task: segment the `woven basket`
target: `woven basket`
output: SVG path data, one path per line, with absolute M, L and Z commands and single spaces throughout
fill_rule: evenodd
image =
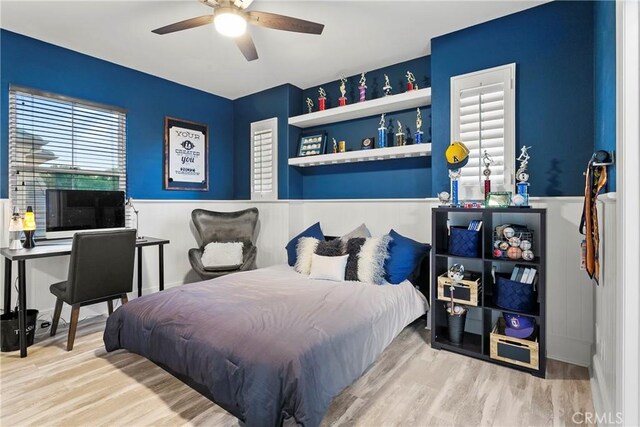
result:
M 480 257 L 480 246 L 481 236 L 480 231 L 473 230 L 469 230 L 465 227 L 453 226 L 450 228 L 449 243 L 448 250 L 450 255 L 465 257 Z
M 526 312 L 533 311 L 536 297 L 533 284 L 526 284 L 510 280 L 506 277 L 498 274 L 496 277 L 496 281 L 494 289 L 493 301 L 498 306 L 505 309 Z

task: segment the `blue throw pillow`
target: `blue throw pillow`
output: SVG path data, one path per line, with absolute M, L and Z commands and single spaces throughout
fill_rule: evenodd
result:
M 297 258 L 297 248 L 298 240 L 303 237 L 311 237 L 315 238 L 319 240 L 324 240 L 324 235 L 321 229 L 319 221 L 317 222 L 290 240 L 286 247 L 288 259 L 288 263 L 290 266 L 294 266 L 296 262 Z
M 427 244 L 421 243 L 401 235 L 392 229 L 389 234 L 393 239 L 389 245 L 389 257 L 385 263 L 386 280 L 392 284 L 397 284 L 409 278 L 416 268 L 423 257 L 429 253 L 431 247 Z

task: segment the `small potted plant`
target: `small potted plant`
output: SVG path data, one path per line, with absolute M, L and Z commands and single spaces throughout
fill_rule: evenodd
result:
M 467 309 L 460 305 L 455 305 L 454 298 L 455 285 L 461 281 L 464 277 L 464 266 L 460 264 L 455 264 L 449 268 L 447 275 L 452 282 L 450 288 L 450 302 L 446 305 L 449 340 L 453 345 L 460 345 L 463 339 L 466 319 Z

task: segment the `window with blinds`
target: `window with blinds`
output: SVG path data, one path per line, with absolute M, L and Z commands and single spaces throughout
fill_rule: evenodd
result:
M 123 110 L 30 89 L 11 86 L 9 93 L 9 195 L 12 205 L 24 212 L 28 206 L 33 206 L 37 224 L 36 237 L 43 237 L 45 232 L 46 206 L 46 189 L 108 190 L 126 191 L 126 114 Z
M 485 178 L 483 174 L 484 168 L 483 157 L 487 154 L 492 161 L 490 168 L 491 172 L 490 178 L 492 191 L 512 191 L 515 156 L 515 64 L 508 65 L 454 77 L 451 80 L 451 130 L 452 140 L 463 142 L 470 151 L 469 162 L 461 171 L 459 192 L 460 199 L 483 199 L 484 182 Z
M 263 121 L 251 123 L 251 200 L 277 200 L 277 132 L 277 118 L 272 118 Z

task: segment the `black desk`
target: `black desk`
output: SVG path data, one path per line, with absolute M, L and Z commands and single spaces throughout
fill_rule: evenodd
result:
M 11 289 L 12 261 L 18 261 L 18 286 L 19 308 L 20 350 L 21 357 L 27 357 L 26 334 L 26 311 L 27 307 L 26 296 L 26 270 L 25 266 L 26 260 L 69 255 L 72 247 L 71 239 L 61 241 L 39 241 L 35 247 L 31 249 L 10 250 L 9 248 L 0 248 L 0 253 L 5 259 L 4 304 L 4 313 L 11 312 Z M 159 254 L 159 290 L 164 290 L 164 261 L 163 250 L 165 244 L 169 244 L 170 240 L 146 237 L 136 243 L 138 258 L 138 270 L 137 274 L 138 296 L 142 296 L 142 248 L 146 246 L 158 246 Z

